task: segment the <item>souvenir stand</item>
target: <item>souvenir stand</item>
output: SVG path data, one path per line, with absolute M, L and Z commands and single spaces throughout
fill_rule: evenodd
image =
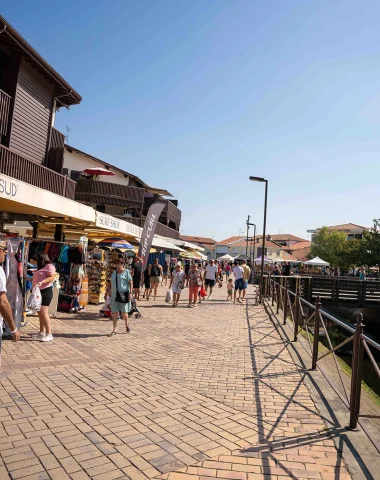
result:
M 54 265 L 59 276 L 53 284 L 53 300 L 49 308 L 49 312 L 54 316 L 57 310 L 69 312 L 77 312 L 86 306 L 88 302 L 88 284 L 86 272 L 86 259 L 87 251 L 86 242 L 81 242 L 78 244 L 73 244 L 51 241 L 32 239 L 29 244 L 28 258 L 32 261 L 39 252 L 45 251 Z

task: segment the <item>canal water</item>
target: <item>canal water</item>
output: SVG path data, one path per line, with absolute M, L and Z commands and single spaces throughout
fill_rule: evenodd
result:
M 357 313 L 363 313 L 363 322 L 365 326 L 364 333 L 378 343 L 380 343 L 380 309 L 362 309 L 343 307 L 326 307 L 322 309 L 340 320 L 353 326 L 356 322 L 356 317 Z M 380 396 L 380 380 L 370 360 L 364 351 L 363 370 L 363 380 L 376 394 Z M 331 322 L 328 330 L 332 344 L 336 346 L 349 336 L 347 331 L 340 327 L 335 325 Z M 352 341 L 337 351 L 337 354 L 351 369 L 352 365 Z M 380 352 L 371 347 L 370 350 L 380 368 Z M 322 336 L 320 341 L 328 347 L 327 339 Z

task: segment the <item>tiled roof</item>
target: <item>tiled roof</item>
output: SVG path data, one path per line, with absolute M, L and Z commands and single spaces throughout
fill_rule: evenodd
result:
M 296 242 L 307 241 L 304 239 L 291 234 L 275 234 L 273 235 L 267 235 L 272 239 L 270 240 L 279 241 L 298 241 Z M 262 236 L 263 235 L 259 235 L 258 238 L 261 238 Z
M 368 227 L 360 226 L 352 223 L 349 223 L 345 224 L 330 226 L 326 227 L 331 230 L 348 230 L 354 228 L 358 228 L 366 230 L 370 230 L 369 229 Z
M 246 239 L 246 236 L 233 236 L 219 242 L 216 242 L 216 245 L 228 245 L 232 243 L 237 242 L 237 241 Z
M 215 239 L 207 237 L 189 236 L 185 235 L 181 235 L 180 237 L 182 241 L 183 240 L 192 243 L 198 243 L 202 244 L 213 245 L 216 243 L 217 243 Z
M 292 251 L 301 249 L 310 247 L 311 246 L 311 242 L 309 241 L 301 241 L 284 248 L 287 250 L 288 250 Z

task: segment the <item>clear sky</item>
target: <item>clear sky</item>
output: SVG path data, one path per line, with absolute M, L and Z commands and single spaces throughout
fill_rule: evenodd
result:
M 380 217 L 378 202 L 380 163 L 380 40 L 379 29 L 380 5 L 379 1 L 325 0 L 270 0 L 67 0 L 63 2 L 20 0 L 16 2 L 3 2 L 1 13 L 64 77 L 84 97 L 81 104 L 58 114 L 56 126 L 62 131 L 69 125 L 69 143 L 136 175 L 152 186 L 168 189 L 179 201 L 183 217 L 181 231 L 187 235 L 214 236 L 217 240 L 240 233 L 248 213 L 262 231 L 264 185 L 248 181 L 249 174 L 269 179 L 268 233 L 292 233 L 307 238 L 307 228 L 351 222 L 370 226 L 373 218 Z

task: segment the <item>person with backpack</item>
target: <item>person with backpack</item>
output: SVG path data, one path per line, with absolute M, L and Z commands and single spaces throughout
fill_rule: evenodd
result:
M 156 258 L 150 270 L 150 278 L 151 288 L 153 291 L 154 302 L 156 300 L 157 292 L 158 285 L 161 283 L 162 279 L 163 272 L 162 267 L 159 263 L 158 258 Z

